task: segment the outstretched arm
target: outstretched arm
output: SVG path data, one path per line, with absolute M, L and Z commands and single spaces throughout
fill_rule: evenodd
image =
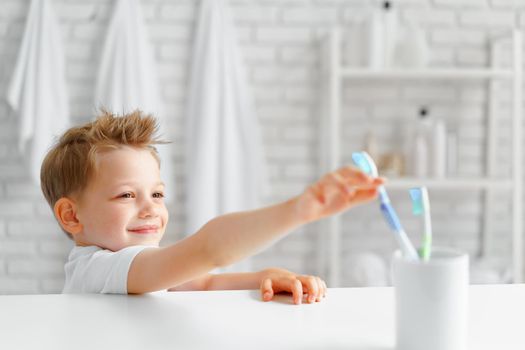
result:
M 296 198 L 289 201 L 253 211 L 234 213 L 221 216 L 213 219 L 202 227 L 198 232 L 168 247 L 160 248 L 145 249 L 135 257 L 128 274 L 128 293 L 145 293 L 165 289 L 185 283 L 195 279 L 218 267 L 224 267 L 253 254 L 258 250 L 301 224 L 297 217 L 292 214 Z
M 224 215 L 211 220 L 196 233 L 169 247 L 147 249 L 138 254 L 131 266 L 128 276 L 128 293 L 143 293 L 165 289 L 185 283 L 204 275 L 215 268 L 227 266 L 255 253 L 299 226 L 337 213 L 371 200 L 377 196 L 377 187 L 383 183 L 383 179 L 372 179 L 360 171 L 350 167 L 346 167 L 326 175 L 300 195 L 287 201 L 260 209 Z

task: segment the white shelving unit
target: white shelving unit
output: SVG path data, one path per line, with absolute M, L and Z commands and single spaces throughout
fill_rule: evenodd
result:
M 507 69 L 492 67 L 484 69 L 452 68 L 404 69 L 373 70 L 343 66 L 341 60 L 341 41 L 339 29 L 333 29 L 322 43 L 323 61 L 322 67 L 325 101 L 326 122 L 322 129 L 324 144 L 323 156 L 325 162 L 323 171 L 328 171 L 341 166 L 340 108 L 341 104 L 341 87 L 344 80 L 376 80 L 380 81 L 387 80 L 487 80 L 491 83 L 497 79 L 512 82 L 512 174 L 507 178 L 494 178 L 495 160 L 498 126 L 497 115 L 492 93 L 488 100 L 486 162 L 487 176 L 480 178 L 402 178 L 390 180 L 387 187 L 393 189 L 406 189 L 423 184 L 433 190 L 481 190 L 485 193 L 484 205 L 485 212 L 490 212 L 492 192 L 503 189 L 512 194 L 512 263 L 513 283 L 523 282 L 523 266 L 522 211 L 523 207 L 522 158 L 521 144 L 522 136 L 522 94 L 523 90 L 522 57 L 522 33 L 516 29 L 507 35 L 495 39 L 495 43 L 504 38 L 512 40 L 512 66 Z M 326 225 L 329 232 L 329 247 L 323 247 L 323 240 L 319 242 L 322 248 L 327 248 L 328 258 L 321 253 L 318 259 L 318 267 L 320 272 L 328 265 L 330 286 L 335 287 L 340 286 L 341 248 L 341 224 L 339 215 L 327 220 Z M 484 252 L 490 243 L 490 224 L 489 215 L 484 215 L 482 248 Z M 490 50 L 493 59 L 496 51 L 495 44 Z

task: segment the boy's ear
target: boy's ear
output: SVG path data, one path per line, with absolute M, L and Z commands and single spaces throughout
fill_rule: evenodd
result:
M 74 235 L 82 231 L 83 225 L 79 221 L 77 217 L 77 206 L 75 202 L 71 199 L 66 197 L 62 197 L 55 203 L 54 208 L 54 214 L 62 228 L 67 232 Z

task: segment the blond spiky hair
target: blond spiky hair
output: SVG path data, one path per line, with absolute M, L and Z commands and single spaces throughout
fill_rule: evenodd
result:
M 81 126 L 71 128 L 65 132 L 47 154 L 41 166 L 41 189 L 52 210 L 55 204 L 60 198 L 75 195 L 80 196 L 82 192 L 87 186 L 90 179 L 96 171 L 96 157 L 98 153 L 110 149 L 115 149 L 125 145 L 150 150 L 160 166 L 160 160 L 156 150 L 153 145 L 165 143 L 157 138 L 158 124 L 155 118 L 150 115 L 144 115 L 141 111 L 137 110 L 129 114 L 118 116 L 103 109 L 96 120 Z

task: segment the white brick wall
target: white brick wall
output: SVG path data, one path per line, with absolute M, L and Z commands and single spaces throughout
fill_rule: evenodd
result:
M 231 0 L 239 38 L 262 127 L 273 192 L 265 201 L 269 203 L 294 195 L 318 176 L 319 144 L 318 98 L 320 94 L 318 38 L 334 25 L 346 26 L 360 17 L 364 1 L 336 0 Z M 348 161 L 350 152 L 361 148 L 365 131 L 373 127 L 384 140 L 380 150 L 400 149 L 399 129 L 414 119 L 418 105 L 430 105 L 432 114 L 443 118 L 459 133 L 461 165 L 460 174 L 479 175 L 483 173 L 485 104 L 487 95 L 484 85 L 473 83 L 455 85 L 433 82 L 406 83 L 344 82 L 342 127 L 344 159 Z M 60 291 L 63 281 L 63 264 L 72 244 L 59 229 L 39 191 L 28 180 L 21 156 L 16 149 L 16 118 L 1 97 L 0 102 L 0 293 L 54 293 Z M 488 62 L 486 39 L 488 34 L 514 25 L 525 26 L 524 5 L 513 0 L 400 0 L 395 2 L 402 21 L 414 21 L 426 30 L 432 48 L 431 65 L 483 66 Z M 175 166 L 178 183 L 176 201 L 171 208 L 171 221 L 165 242 L 175 242 L 184 231 L 184 113 L 192 37 L 197 13 L 198 0 L 141 0 L 155 51 L 165 103 L 171 112 L 169 136 L 173 141 Z M 92 97 L 100 52 L 113 4 L 113 0 L 52 0 L 60 17 L 67 57 L 67 70 L 72 118 L 78 123 L 88 121 L 93 115 Z M 436 243 L 455 245 L 475 253 L 479 247 L 480 218 L 483 213 L 480 194 L 471 192 L 445 193 L 437 192 L 432 194 Z M 386 262 L 395 244 L 376 207 L 358 208 L 343 215 L 345 261 L 350 261 L 354 254 L 371 251 L 379 254 Z M 255 267 L 281 266 L 306 273 L 326 273 L 315 268 L 320 225 L 310 225 L 285 238 L 254 258 Z M 0 96 L 4 96 L 21 40 L 29 0 L 0 0 Z M 502 195 L 493 214 L 495 237 L 494 254 L 498 269 L 508 267 L 509 245 L 509 201 Z M 417 230 L 419 222 L 411 217 L 407 195 L 402 191 L 394 191 L 393 196 L 408 230 Z M 351 277 L 346 272 L 344 284 L 351 285 Z M 502 141 L 504 155 L 511 145 Z M 503 157 L 507 169 L 510 157 Z M 511 126 L 506 123 L 507 136 Z M 509 109 L 503 106 L 507 118 Z

